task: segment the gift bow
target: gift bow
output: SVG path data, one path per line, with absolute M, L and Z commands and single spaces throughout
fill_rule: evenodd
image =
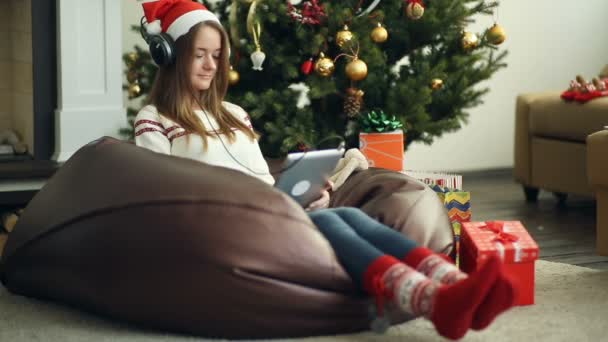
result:
M 505 252 L 504 245 L 511 242 L 514 249 L 513 262 L 520 262 L 522 259 L 522 249 L 520 245 L 516 243 L 519 239 L 519 237 L 513 234 L 504 231 L 504 222 L 492 221 L 488 221 L 483 225 L 479 227 L 481 229 L 490 230 L 496 235 L 492 241 L 497 242 L 496 246 L 501 259 L 505 259 Z
M 513 234 L 504 231 L 504 223 L 496 221 L 488 221 L 483 225 L 478 228 L 492 231 L 496 236 L 493 241 L 499 241 L 503 243 L 511 242 L 515 242 L 519 240 L 519 237 Z

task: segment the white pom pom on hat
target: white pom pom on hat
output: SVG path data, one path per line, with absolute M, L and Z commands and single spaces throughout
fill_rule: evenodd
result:
M 160 20 L 156 20 L 151 23 L 146 24 L 145 28 L 146 28 L 147 33 L 151 35 L 156 35 L 160 34 L 162 30 Z

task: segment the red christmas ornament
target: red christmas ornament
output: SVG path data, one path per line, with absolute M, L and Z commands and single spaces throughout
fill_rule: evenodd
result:
M 302 63 L 300 70 L 304 75 L 308 75 L 312 72 L 314 67 L 313 58 L 309 58 L 309 59 Z

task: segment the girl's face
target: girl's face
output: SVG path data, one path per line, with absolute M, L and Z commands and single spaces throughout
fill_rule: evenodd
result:
M 193 47 L 194 48 L 193 57 L 190 73 L 190 77 L 193 88 L 198 91 L 207 90 L 210 86 L 212 81 L 215 76 L 221 57 L 221 38 L 220 34 L 215 28 L 208 26 L 204 26 L 199 29 L 194 38 Z

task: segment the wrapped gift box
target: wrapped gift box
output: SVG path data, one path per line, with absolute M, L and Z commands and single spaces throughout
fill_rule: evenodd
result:
M 450 173 L 433 171 L 409 170 L 405 170 L 401 172 L 416 179 L 417 179 L 430 186 L 437 185 L 441 187 L 446 187 L 452 189 L 463 189 L 462 179 L 462 175 Z
M 454 233 L 455 240 L 454 243 L 454 248 L 451 256 L 455 261 L 459 267 L 460 240 L 461 232 L 461 223 L 471 221 L 471 217 L 470 192 L 440 186 L 436 184 L 431 187 L 436 193 L 446 208 Z
M 517 221 L 490 221 L 486 222 L 462 222 L 462 229 L 460 255 L 460 266 L 462 270 L 468 273 L 475 270 L 491 255 L 499 255 L 503 260 L 507 274 L 514 280 L 518 291 L 518 296 L 516 300 L 516 305 L 527 305 L 534 304 L 534 282 L 535 262 L 538 258 L 539 252 L 538 246 L 521 223 Z
M 361 132 L 359 135 L 360 150 L 368 161 L 370 167 L 376 167 L 399 171 L 403 170 L 404 148 L 404 134 L 402 130 L 395 131 L 382 133 L 367 133 Z

